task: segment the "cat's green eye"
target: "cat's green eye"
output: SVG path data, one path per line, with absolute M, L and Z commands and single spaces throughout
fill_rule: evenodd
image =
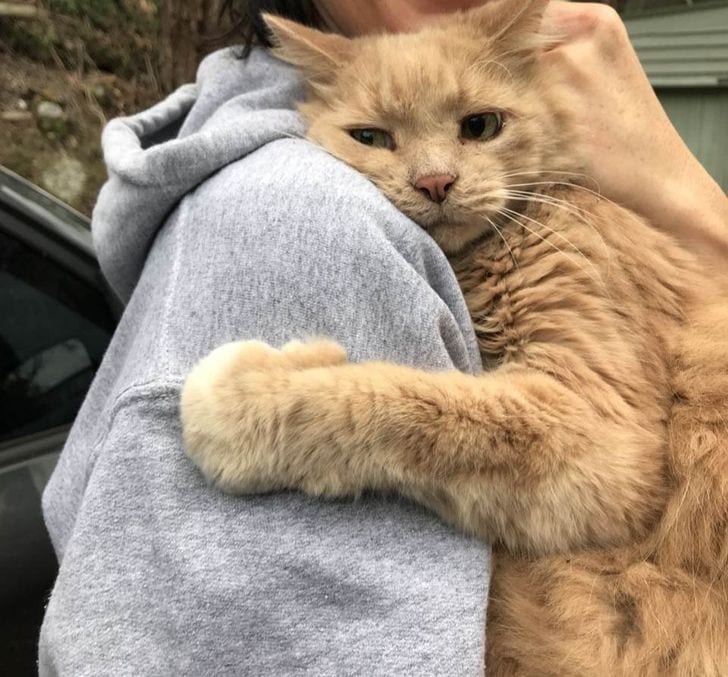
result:
M 393 137 L 387 132 L 380 129 L 368 128 L 366 129 L 354 129 L 349 131 L 350 135 L 356 140 L 364 145 L 381 148 L 386 148 L 394 151 L 395 145 Z
M 471 140 L 480 140 L 484 141 L 493 138 L 499 134 L 503 127 L 503 117 L 501 113 L 497 112 L 489 112 L 470 116 L 462 120 L 461 125 L 460 134 L 461 138 Z

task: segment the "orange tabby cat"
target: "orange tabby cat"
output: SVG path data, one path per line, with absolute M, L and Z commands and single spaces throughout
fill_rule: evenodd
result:
M 188 454 L 210 480 L 226 491 L 245 493 L 292 487 L 321 496 L 355 495 L 367 489 L 396 490 L 430 507 L 451 524 L 496 544 L 495 565 L 488 611 L 488 673 L 496 675 L 728 675 L 728 371 L 728 313 L 715 284 L 697 272 L 678 245 L 633 214 L 565 180 L 580 167 L 568 144 L 568 108 L 552 98 L 538 67 L 538 27 L 545 0 L 499 0 L 481 8 L 437 19 L 418 33 L 347 39 L 268 16 L 280 57 L 299 67 L 310 88 L 301 110 L 310 123 L 309 137 L 369 177 L 396 205 L 428 231 L 448 255 L 465 294 L 488 371 L 476 377 L 458 373 L 428 373 L 389 363 L 349 364 L 341 347 L 329 342 L 291 343 L 280 351 L 259 342 L 232 343 L 213 352 L 192 371 L 183 392 L 181 408 Z

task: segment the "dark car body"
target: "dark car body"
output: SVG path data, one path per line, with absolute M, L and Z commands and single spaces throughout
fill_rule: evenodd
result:
M 41 514 L 41 495 L 114 330 L 121 308 L 103 281 L 93 251 L 88 219 L 19 177 L 0 166 L 0 663 L 3 674 L 34 674 L 37 633 L 47 595 L 58 567 Z

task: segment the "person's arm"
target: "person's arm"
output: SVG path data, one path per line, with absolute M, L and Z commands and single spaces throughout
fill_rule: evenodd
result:
M 317 501 L 295 493 L 233 498 L 208 485 L 182 448 L 177 400 L 181 384 L 192 364 L 215 347 L 233 339 L 258 338 L 277 345 L 294 338 L 327 335 L 342 342 L 357 359 L 383 358 L 431 368 L 479 369 L 479 357 L 467 310 L 444 256 L 421 230 L 400 214 L 365 179 L 306 142 L 287 140 L 264 146 L 244 160 L 224 168 L 185 199 L 155 239 L 140 280 L 44 497 L 46 520 L 62 563 L 46 614 L 39 649 L 41 675 L 204 675 L 475 674 L 482 671 L 489 549 L 454 532 L 420 507 L 383 497 L 337 502 Z
M 728 198 L 687 147 L 671 123 L 654 92 L 631 44 L 625 26 L 615 11 L 606 5 L 555 1 L 549 4 L 544 19 L 544 32 L 558 37 L 558 44 L 543 55 L 542 60 L 569 103 L 577 134 L 576 143 L 584 164 L 584 173 L 594 181 L 585 180 L 585 186 L 598 190 L 606 197 L 635 211 L 663 230 L 673 235 L 707 263 L 725 260 L 728 255 Z

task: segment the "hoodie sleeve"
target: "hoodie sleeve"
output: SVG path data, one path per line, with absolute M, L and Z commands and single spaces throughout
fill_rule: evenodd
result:
M 489 550 L 454 532 L 419 507 L 394 498 L 372 497 L 356 501 L 324 502 L 294 493 L 233 498 L 208 487 L 182 450 L 177 404 L 180 385 L 191 365 L 217 345 L 241 338 L 262 338 L 275 345 L 306 336 L 330 336 L 344 344 L 354 359 L 382 358 L 431 369 L 454 367 L 473 372 L 480 368 L 477 347 L 464 302 L 444 256 L 422 231 L 396 211 L 365 179 L 315 147 L 297 139 L 273 142 L 218 172 L 183 199 L 154 240 L 123 319 L 44 496 L 46 520 L 61 563 L 43 626 L 39 650 L 41 675 L 168 674 L 333 675 L 482 674 Z

